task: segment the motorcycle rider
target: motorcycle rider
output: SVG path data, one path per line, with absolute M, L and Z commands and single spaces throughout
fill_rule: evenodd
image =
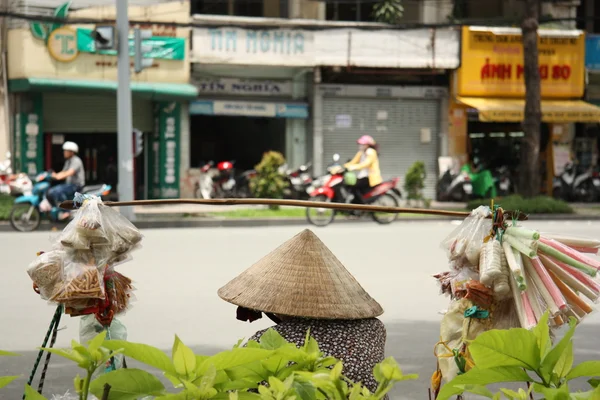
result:
M 50 203 L 56 207 L 63 201 L 73 198 L 74 194 L 82 189 L 85 185 L 85 173 L 83 161 L 78 157 L 79 149 L 77 144 L 68 140 L 62 146 L 65 163 L 62 171 L 57 173 L 52 171 L 52 179 L 60 181 L 65 180 L 65 182 L 57 185 L 49 189 L 47 193 L 47 198 Z M 59 219 L 62 220 L 68 217 L 70 213 L 64 212 L 59 215 Z
M 359 149 L 353 159 L 343 166 L 348 171 L 357 171 L 357 182 L 353 187 L 354 199 L 363 204 L 362 196 L 372 188 L 382 183 L 383 180 L 380 171 L 378 155 L 378 146 L 374 139 L 368 135 L 362 135 L 357 141 Z

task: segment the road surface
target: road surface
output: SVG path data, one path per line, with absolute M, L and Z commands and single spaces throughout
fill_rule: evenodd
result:
M 147 343 L 163 349 L 170 349 L 175 333 L 198 353 L 209 354 L 229 348 L 240 339 L 268 326 L 270 321 L 263 319 L 250 324 L 235 320 L 236 307 L 221 300 L 216 294 L 219 288 L 303 228 L 299 227 L 271 227 L 267 228 L 243 228 L 169 229 L 144 231 L 143 248 L 136 252 L 132 261 L 119 267 L 120 271 L 129 276 L 135 281 L 137 299 L 123 320 L 128 328 L 130 341 Z M 432 350 L 439 337 L 440 312 L 447 306 L 449 300 L 439 295 L 439 289 L 431 275 L 446 269 L 446 258 L 438 243 L 456 226 L 449 222 L 423 222 L 412 223 L 400 222 L 390 226 L 363 224 L 332 225 L 315 231 L 372 296 L 382 304 L 386 313 L 381 317 L 388 330 L 387 353 L 397 359 L 405 372 L 421 374 L 419 381 L 398 384 L 391 399 L 426 399 L 430 376 L 436 365 Z M 24 377 L 0 392 L 0 399 L 19 399 L 25 382 L 33 365 L 36 347 L 40 346 L 55 309 L 41 301 L 31 289 L 31 282 L 25 271 L 37 251 L 49 249 L 55 233 L 39 232 L 30 234 L 0 233 L 0 242 L 4 251 L 2 265 L 3 277 L 0 281 L 0 349 L 18 352 L 22 357 L 3 358 L 0 364 L 0 376 L 22 374 Z M 600 359 L 597 336 L 600 317 L 593 315 L 579 329 L 575 345 L 579 361 L 586 359 Z M 77 371 L 67 362 L 53 356 L 44 391 L 45 395 L 63 393 L 72 386 L 72 380 Z M 531 222 L 539 230 L 595 237 L 600 237 L 600 222 L 539 222 Z M 73 338 L 78 339 L 78 318 L 64 317 L 60 325 L 66 328 L 59 332 L 57 347 L 67 347 Z

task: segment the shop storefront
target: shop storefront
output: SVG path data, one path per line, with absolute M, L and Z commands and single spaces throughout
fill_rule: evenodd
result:
M 596 106 L 600 106 L 600 35 L 595 35 L 586 35 L 585 65 L 588 73 L 587 77 L 586 100 Z M 578 160 L 582 160 L 585 165 L 586 161 L 590 159 L 590 164 L 598 165 L 598 155 L 600 152 L 600 120 L 591 123 L 585 124 L 576 132 L 575 139 L 574 151 Z
M 308 95 L 314 63 L 314 38 L 311 32 L 292 30 L 213 29 L 199 28 L 194 30 L 192 80 L 200 92 L 198 99 L 190 105 L 191 125 L 190 148 L 191 166 L 198 167 L 200 162 L 236 159 L 236 168 L 243 170 L 253 168 L 266 150 L 275 150 L 285 155 L 288 164 L 295 166 L 305 163 L 310 156 L 307 144 L 309 111 Z
M 446 84 L 432 85 L 432 75 L 444 77 L 445 71 L 459 67 L 459 31 L 451 29 L 393 31 L 382 29 L 379 24 L 357 23 L 356 29 L 340 28 L 334 23 L 318 21 L 318 29 L 304 29 L 302 25 L 315 25 L 314 21 L 294 22 L 295 27 L 287 29 L 289 21 L 262 19 L 251 25 L 264 25 L 263 29 L 218 28 L 218 18 L 207 16 L 193 16 L 197 23 L 214 24 L 215 28 L 194 29 L 193 74 L 201 96 L 191 107 L 190 114 L 204 114 L 201 118 L 192 116 L 192 141 L 194 151 L 203 154 L 199 159 L 204 160 L 211 154 L 219 153 L 207 137 L 212 120 L 222 119 L 221 134 L 229 138 L 228 128 L 240 137 L 239 144 L 248 150 L 253 145 L 264 148 L 284 149 L 289 163 L 295 165 L 312 160 L 314 174 L 322 174 L 335 152 L 348 159 L 356 152 L 356 139 L 364 134 L 372 134 L 381 145 L 382 171 L 385 177 L 403 176 L 414 161 L 425 161 L 428 173 L 426 195 L 433 198 L 438 155 L 446 155 L 447 100 L 448 94 Z M 360 68 L 369 70 L 361 85 L 345 81 L 334 83 L 321 77 L 325 68 L 345 72 Z M 391 79 L 397 71 L 405 71 L 407 85 Z M 414 76 L 429 76 L 428 86 L 418 83 Z M 238 144 L 227 142 L 232 153 Z M 234 118 L 240 121 L 237 125 L 229 124 Z M 241 24 L 249 24 L 248 19 L 239 19 Z M 194 139 L 195 134 L 205 139 Z M 380 76 L 391 77 L 387 81 Z
M 520 30 L 514 28 L 462 27 L 461 67 L 454 74 L 452 85 L 452 98 L 449 109 L 450 132 L 449 139 L 450 155 L 464 163 L 476 155 L 485 162 L 488 169 L 507 165 L 516 177 L 519 162 L 520 144 L 524 136 L 521 124 L 524 117 L 524 84 L 523 49 Z M 543 172 L 541 192 L 551 192 L 552 179 L 561 169 L 568 160 L 578 123 L 595 123 L 600 120 L 600 108 L 580 100 L 584 97 L 585 75 L 584 61 L 585 39 L 582 31 L 540 30 L 538 44 L 542 99 L 542 121 L 540 151 L 541 168 Z
M 356 139 L 367 133 L 375 137 L 380 147 L 380 165 L 384 180 L 398 176 L 402 178 L 411 165 L 418 161 L 424 162 L 428 172 L 425 184 L 424 195 L 429 198 L 435 198 L 437 160 L 440 155 L 442 123 L 442 115 L 446 106 L 447 89 L 440 87 L 414 87 L 339 85 L 324 84 L 317 86 L 317 92 L 320 97 L 319 101 L 322 105 L 322 113 L 316 122 L 321 128 L 315 135 L 316 146 L 321 148 L 320 157 L 324 166 L 330 164 L 334 153 L 339 153 L 343 161 L 353 157 L 357 150 Z
M 116 98 L 117 80 L 116 53 L 108 51 L 98 53 L 90 36 L 91 26 L 55 26 L 52 31 L 40 30 L 33 22 L 29 29 L 14 29 L 9 32 L 9 87 L 13 100 L 15 167 L 32 175 L 48 169 L 61 170 L 63 161 L 61 145 L 68 140 L 77 142 L 86 168 L 86 182 L 90 184 L 105 182 L 116 185 L 118 179 L 117 152 L 117 107 Z M 134 162 L 137 198 L 158 198 L 179 197 L 181 169 L 187 168 L 188 157 L 181 157 L 181 139 L 189 136 L 187 102 L 197 97 L 197 89 L 189 83 L 189 67 L 187 49 L 189 30 L 167 32 L 159 26 L 152 26 L 154 36 L 145 42 L 153 48 L 147 56 L 154 59 L 153 67 L 139 74 L 132 73 L 132 96 L 133 128 L 144 133 L 143 149 Z M 188 19 L 189 3 L 168 4 L 169 10 L 163 10 L 167 5 L 131 8 L 132 15 L 143 14 L 150 10 L 160 13 L 170 10 L 183 21 Z M 86 17 L 94 15 L 94 8 L 71 13 L 81 13 Z

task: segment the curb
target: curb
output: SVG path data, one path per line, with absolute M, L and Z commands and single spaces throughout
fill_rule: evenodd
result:
M 297 226 L 305 226 L 309 224 L 304 218 L 282 218 L 260 219 L 218 219 L 204 218 L 200 219 L 188 218 L 154 219 L 145 219 L 142 217 L 135 222 L 136 226 L 141 229 L 165 229 L 188 228 L 229 228 L 252 227 L 274 227 Z M 530 216 L 530 221 L 600 221 L 600 215 L 545 214 L 539 214 Z M 449 222 L 457 219 L 452 217 L 432 217 L 420 218 L 402 217 L 395 223 L 410 222 L 408 223 L 423 222 Z M 50 231 L 54 228 L 60 231 L 64 228 L 65 224 L 55 224 L 45 221 L 41 225 L 38 231 Z M 334 224 L 363 224 L 367 223 L 374 224 L 370 219 L 357 220 L 339 219 L 335 219 Z M 15 232 L 8 222 L 1 221 L 0 224 L 0 232 Z

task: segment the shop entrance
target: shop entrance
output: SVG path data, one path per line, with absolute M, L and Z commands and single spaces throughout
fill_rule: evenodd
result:
M 260 161 L 264 152 L 272 150 L 280 152 L 285 155 L 286 143 L 286 119 L 281 118 L 194 115 L 191 119 L 190 162 L 191 168 L 199 168 L 203 162 L 213 161 L 216 163 L 228 160 L 235 160 L 235 168 L 238 173 L 249 169 L 253 169 Z

